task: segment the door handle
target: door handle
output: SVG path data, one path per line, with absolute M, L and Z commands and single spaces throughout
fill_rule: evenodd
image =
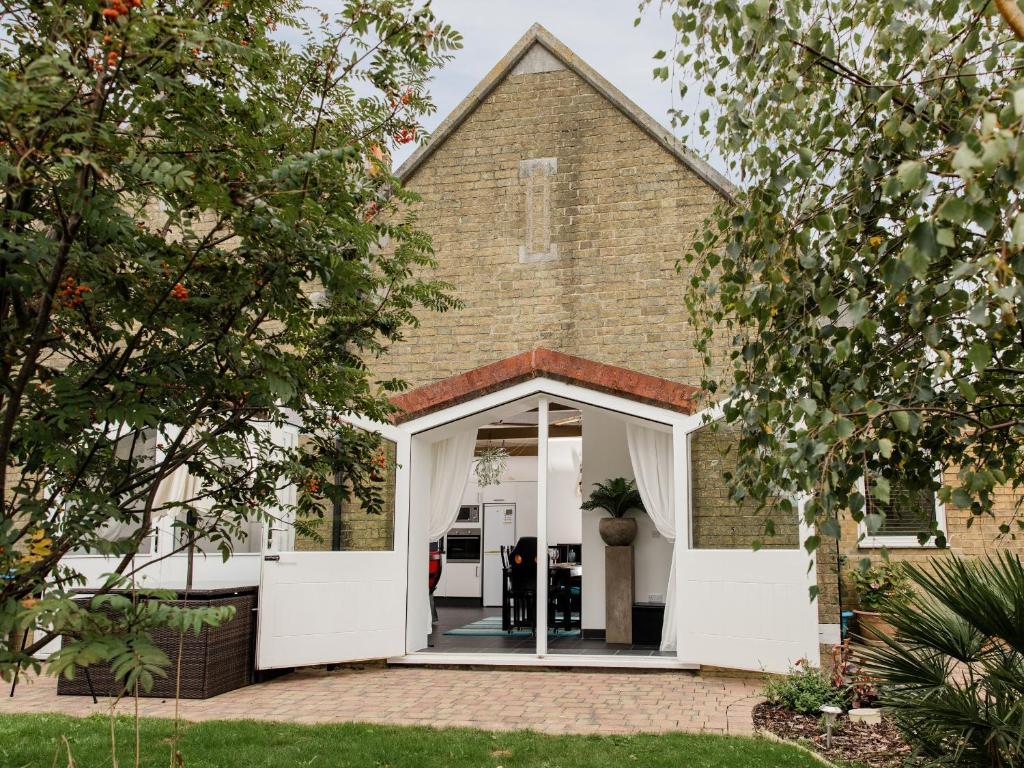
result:
M 276 554 L 270 555 L 264 555 L 264 561 L 275 562 L 280 561 L 280 555 Z

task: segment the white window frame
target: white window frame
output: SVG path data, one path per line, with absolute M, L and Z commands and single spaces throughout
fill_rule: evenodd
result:
M 922 545 L 916 535 L 896 535 L 890 536 L 869 534 L 866 521 L 863 517 L 858 524 L 858 549 L 933 549 L 938 547 L 934 536 Z M 944 503 L 940 499 L 936 493 L 934 496 L 936 527 L 945 534 L 947 543 L 949 539 Z M 866 476 L 862 476 L 858 482 L 859 490 L 865 499 L 865 510 L 868 503 L 866 485 Z M 941 483 L 941 477 L 937 475 L 936 480 Z

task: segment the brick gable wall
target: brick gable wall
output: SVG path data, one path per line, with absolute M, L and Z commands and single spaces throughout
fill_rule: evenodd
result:
M 409 178 L 405 184 L 423 197 L 419 210 L 421 226 L 432 235 L 438 264 L 435 277 L 453 283 L 466 308 L 451 313 L 422 315 L 420 324 L 375 367 L 381 377 L 401 376 L 418 387 L 540 346 L 690 384 L 698 384 L 702 373 L 682 299 L 688 281 L 675 268 L 704 218 L 719 200 L 719 195 L 575 73 L 564 69 L 506 77 Z M 522 262 L 520 251 L 533 253 L 545 239 L 536 232 L 548 220 L 556 257 Z M 550 171 L 548 210 L 542 210 L 541 186 Z M 533 201 L 530 244 L 526 242 L 528 198 Z M 545 160 L 521 171 L 522 161 Z

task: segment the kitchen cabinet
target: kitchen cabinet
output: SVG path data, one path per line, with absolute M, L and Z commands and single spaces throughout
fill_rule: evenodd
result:
M 443 576 L 445 583 L 445 597 L 456 597 L 479 598 L 481 594 L 481 563 L 457 563 L 446 563 Z

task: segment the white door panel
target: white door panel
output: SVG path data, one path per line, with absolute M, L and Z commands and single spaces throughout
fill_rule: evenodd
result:
M 404 653 L 405 609 L 405 571 L 400 561 L 404 559 L 393 552 L 299 552 L 279 554 L 280 561 L 265 560 L 260 598 L 259 668 L 265 669 L 381 658 Z
M 782 673 L 802 657 L 817 664 L 819 660 L 817 604 L 809 599 L 808 587 L 813 583 L 814 569 L 808 574 L 809 556 L 802 550 L 689 550 L 680 552 L 679 637 L 679 656 L 704 665 Z
M 351 419 L 357 427 L 378 432 L 396 446 L 394 537 L 391 551 L 284 551 L 296 545 L 293 531 L 274 532 L 275 550 L 264 553 L 260 582 L 257 647 L 257 668 L 267 669 L 383 658 L 406 653 L 406 597 L 408 584 L 409 436 L 393 426 Z

